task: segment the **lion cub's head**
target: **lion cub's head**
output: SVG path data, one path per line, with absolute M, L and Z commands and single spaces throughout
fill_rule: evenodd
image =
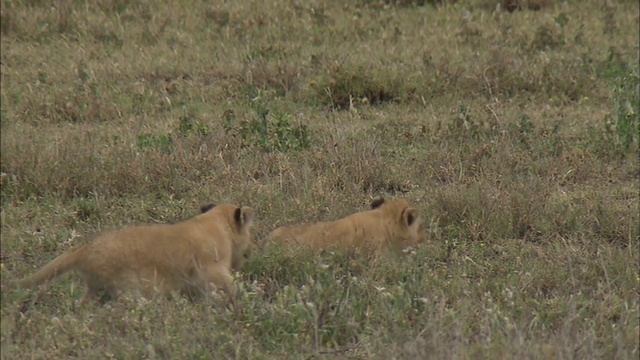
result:
M 220 216 L 225 219 L 230 233 L 232 249 L 231 260 L 231 268 L 235 271 L 239 271 L 242 267 L 246 259 L 251 256 L 253 249 L 253 242 L 250 229 L 251 230 L 253 223 L 254 210 L 250 207 L 238 206 L 227 204 L 219 205 L 209 204 L 201 207 L 201 213 L 211 213 L 212 216 Z
M 426 234 L 422 225 L 419 211 L 405 200 L 396 198 L 388 200 L 381 198 L 376 198 L 371 203 L 372 210 L 376 210 L 382 212 L 389 221 L 387 229 L 389 235 L 387 242 L 393 251 L 400 252 L 410 247 L 413 247 L 425 241 Z

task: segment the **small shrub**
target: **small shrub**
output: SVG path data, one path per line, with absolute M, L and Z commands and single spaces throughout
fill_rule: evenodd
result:
M 616 111 L 615 118 L 615 134 L 622 151 L 628 151 L 633 144 L 638 144 L 638 139 L 640 131 L 640 115 L 638 112 L 640 108 L 640 75 L 636 69 L 618 81 L 613 90 L 613 97 Z
M 249 146 L 257 146 L 266 152 L 278 151 L 283 152 L 306 150 L 311 144 L 310 132 L 305 124 L 291 124 L 291 115 L 287 114 L 282 114 L 270 115 L 269 110 L 260 104 L 256 109 L 256 115 L 250 119 L 242 121 L 238 124 L 235 121 L 235 116 L 232 111 L 225 112 L 225 131 L 230 135 L 240 138 L 243 144 Z
M 144 134 L 138 136 L 137 141 L 137 145 L 140 150 L 145 151 L 149 149 L 158 149 L 166 153 L 170 153 L 172 149 L 173 143 L 173 137 L 169 134 L 154 135 L 152 134 Z
M 0 33 L 3 35 L 7 35 L 11 33 L 16 32 L 17 28 L 17 21 L 15 17 L 15 13 L 14 6 L 12 2 L 6 1 L 0 2 Z
M 596 68 L 598 76 L 605 79 L 613 80 L 623 78 L 629 75 L 632 71 L 627 64 L 619 50 L 614 47 L 609 47 L 608 54 L 606 59 L 598 62 Z
M 145 113 L 145 106 L 148 101 L 144 94 L 135 94 L 132 98 L 131 103 L 131 107 L 132 113 L 138 116 L 144 115 Z
M 637 68 L 628 73 L 624 76 L 614 81 L 613 90 L 613 98 L 615 110 L 615 114 L 605 116 L 603 129 L 591 128 L 588 131 L 588 135 L 587 146 L 597 155 L 601 157 L 624 157 L 629 153 L 634 151 L 638 147 L 640 132 L 640 115 L 638 112 L 640 105 L 640 78 Z
M 539 27 L 536 32 L 533 40 L 531 44 L 531 48 L 537 50 L 554 49 L 562 46 L 565 44 L 564 35 L 562 32 L 562 28 L 555 24 L 546 24 Z
M 529 118 L 526 114 L 521 114 L 518 119 L 517 122 L 511 123 L 508 127 L 509 132 L 514 135 L 515 138 L 519 140 L 521 144 L 528 148 L 529 148 L 532 142 L 541 140 L 535 138 L 535 128 L 533 124 Z
M 485 140 L 492 139 L 502 134 L 505 129 L 492 118 L 478 115 L 476 111 L 465 105 L 460 105 L 453 113 L 452 117 L 445 130 L 445 139 L 454 141 L 463 140 Z
M 453 117 L 451 121 L 448 125 L 448 129 L 449 135 L 455 138 L 477 138 L 479 134 L 479 128 L 477 122 L 473 119 L 471 115 L 468 107 L 461 105 L 458 110 L 457 114 Z
M 373 105 L 397 101 L 401 99 L 403 94 L 406 93 L 402 81 L 396 78 L 390 73 L 386 73 L 380 69 L 375 69 L 367 68 L 363 65 L 359 66 L 348 67 L 341 64 L 333 64 L 329 69 L 328 74 L 316 83 L 314 83 L 315 95 L 321 104 L 330 106 L 334 109 L 338 109 L 342 110 L 350 108 L 354 101 L 360 103 Z
M 180 116 L 179 121 L 178 132 L 180 136 L 185 137 L 194 130 L 195 134 L 199 137 L 205 137 L 209 132 L 209 127 L 205 124 L 203 124 L 196 119 L 196 115 L 191 111 L 183 107 L 183 114 Z
M 97 203 L 81 198 L 75 198 L 72 202 L 75 209 L 74 212 L 75 215 L 78 220 L 83 221 L 94 220 L 100 217 L 100 210 L 96 204 Z
M 221 28 L 229 26 L 231 18 L 229 11 L 215 7 L 211 7 L 206 9 L 204 16 L 207 21 L 207 23 L 211 23 L 215 24 L 219 28 Z

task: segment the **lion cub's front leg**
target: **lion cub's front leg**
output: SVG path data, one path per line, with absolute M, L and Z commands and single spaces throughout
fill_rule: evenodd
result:
M 212 264 L 205 267 L 202 282 L 201 289 L 209 295 L 214 291 L 218 289 L 222 289 L 226 293 L 232 298 L 234 297 L 236 290 L 233 277 L 229 270 L 224 266 L 220 264 Z

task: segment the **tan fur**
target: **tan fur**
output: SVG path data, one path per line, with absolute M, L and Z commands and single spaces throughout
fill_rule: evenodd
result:
M 399 199 L 386 200 L 382 199 L 377 199 L 372 202 L 372 209 L 356 213 L 335 221 L 304 224 L 277 228 L 270 234 L 270 240 L 274 242 L 304 244 L 319 248 L 325 248 L 336 246 L 361 252 L 379 254 L 400 253 L 407 248 L 421 243 L 425 237 L 417 209 L 409 205 L 405 200 Z
M 192 296 L 208 293 L 216 287 L 230 294 L 236 292 L 231 271 L 240 269 L 245 259 L 252 252 L 252 241 L 250 233 L 254 211 L 250 208 L 226 204 L 215 206 L 203 206 L 201 214 L 179 223 L 130 227 L 102 234 L 92 241 L 57 257 L 32 276 L 11 283 L 10 287 L 34 287 L 69 271 L 79 271 L 88 286 L 82 302 L 99 295 L 104 295 L 113 298 L 124 292 L 136 292 L 146 297 L 175 291 Z

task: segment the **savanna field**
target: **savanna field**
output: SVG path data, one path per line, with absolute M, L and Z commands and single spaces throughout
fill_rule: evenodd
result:
M 1 2 L 1 281 L 27 276 L 60 254 L 87 241 L 93 234 L 131 224 L 176 222 L 196 215 L 201 204 L 229 202 L 254 207 L 256 251 L 236 278 L 239 290 L 231 305 L 222 298 L 191 301 L 182 296 L 144 300 L 126 296 L 102 305 L 77 306 L 84 291 L 78 276 L 70 273 L 36 290 L 1 291 L 1 359 L 313 359 L 639 359 L 640 307 L 639 4 L 636 0 L 426 1 L 248 1 L 238 2 L 118 0 L 82 1 L 9 0 Z M 364 210 L 376 196 L 405 198 L 420 210 L 427 241 L 403 256 L 375 257 L 270 244 L 264 240 L 276 226 L 330 220 Z

